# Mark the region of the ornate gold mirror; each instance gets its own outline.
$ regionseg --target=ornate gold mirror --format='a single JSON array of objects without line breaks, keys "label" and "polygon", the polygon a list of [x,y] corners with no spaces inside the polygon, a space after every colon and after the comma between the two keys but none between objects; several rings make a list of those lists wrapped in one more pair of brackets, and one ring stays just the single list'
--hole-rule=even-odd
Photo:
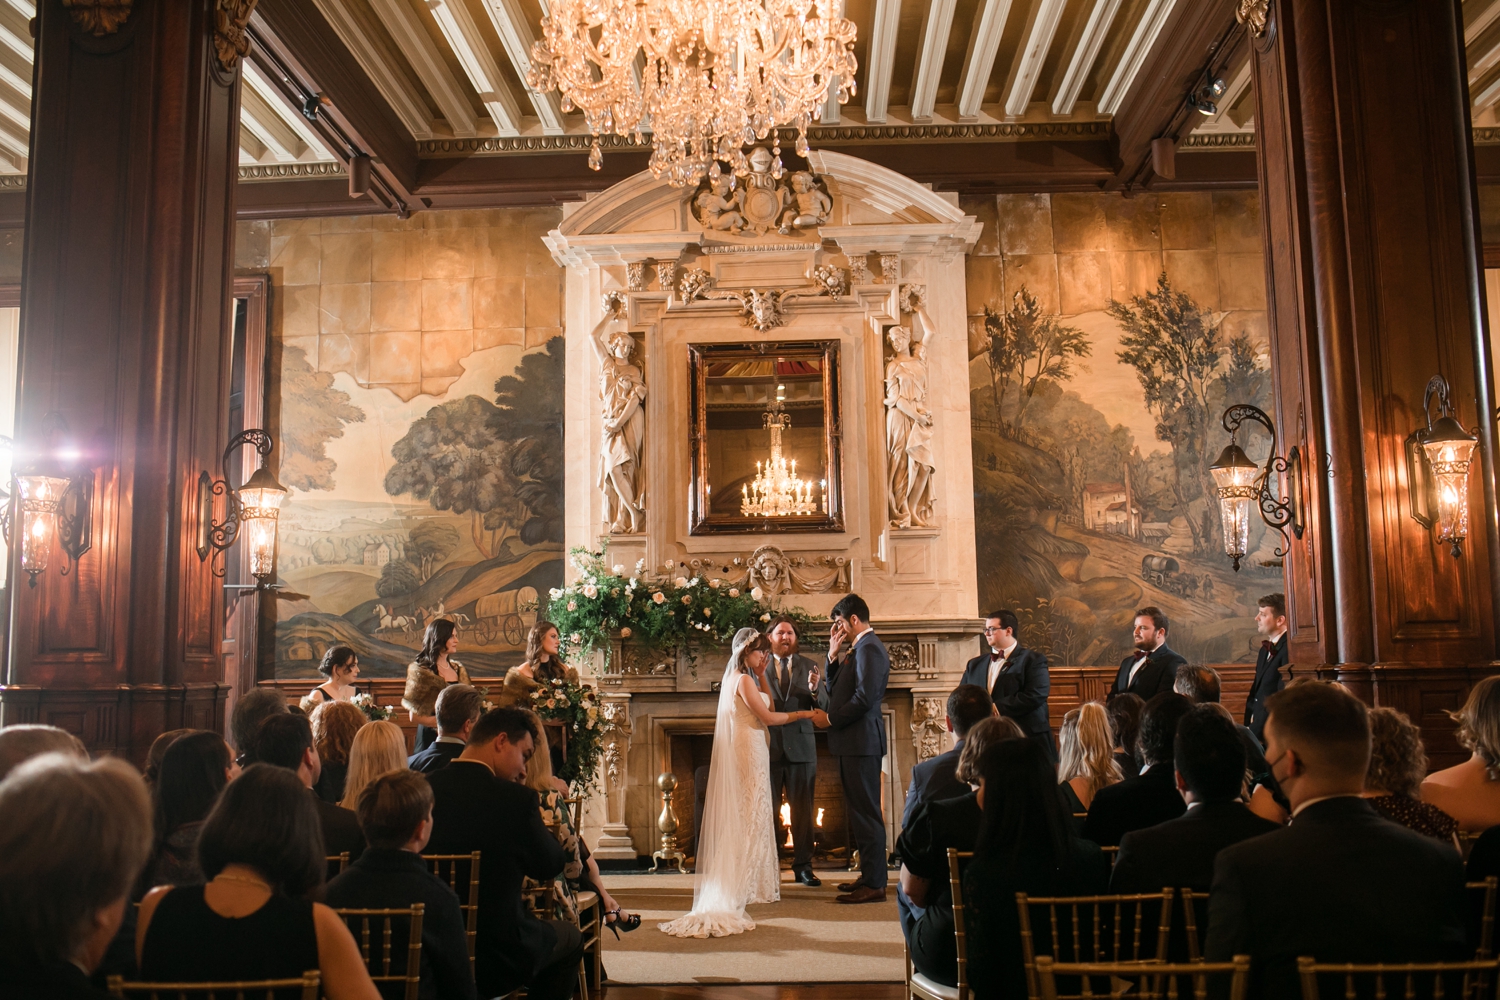
[{"label": "ornate gold mirror", "polygon": [[842,531],[841,462],[841,426],[837,340],[723,345],[689,345],[692,425],[691,442],[690,532],[694,534]]}]

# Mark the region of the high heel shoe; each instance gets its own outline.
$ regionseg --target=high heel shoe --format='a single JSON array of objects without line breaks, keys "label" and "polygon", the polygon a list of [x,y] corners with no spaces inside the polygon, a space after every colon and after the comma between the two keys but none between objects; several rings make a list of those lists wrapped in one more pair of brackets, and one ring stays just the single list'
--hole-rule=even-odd
[{"label": "high heel shoe", "polygon": [[[614,934],[618,941],[621,928],[628,933],[640,927],[642,921],[639,914],[623,915],[619,907],[612,910],[605,911],[606,925]],[[613,920],[607,919],[613,915]]]}]

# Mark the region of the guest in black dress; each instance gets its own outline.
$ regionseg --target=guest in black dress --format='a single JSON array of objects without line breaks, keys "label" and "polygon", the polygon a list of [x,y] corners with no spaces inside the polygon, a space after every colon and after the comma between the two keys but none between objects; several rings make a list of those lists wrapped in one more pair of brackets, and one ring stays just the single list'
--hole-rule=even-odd
[{"label": "guest in black dress", "polygon": [[1134,778],[1140,773],[1135,754],[1141,716],[1146,702],[1138,695],[1126,691],[1107,700],[1106,707],[1109,714],[1111,727],[1115,735],[1114,759],[1121,769],[1122,778]]},{"label": "guest in black dress", "polygon": [[963,877],[970,984],[979,1000],[1027,996],[1016,892],[1039,896],[1097,895],[1108,891],[1108,865],[1099,846],[1073,836],[1057,789],[1055,772],[1042,749],[1033,741],[1016,739],[988,749],[980,760],[981,785],[978,796],[985,816],[974,858]]},{"label": "guest in black dress", "polygon": [[349,930],[333,910],[310,899],[322,886],[326,865],[317,804],[294,772],[266,764],[255,764],[225,789],[200,831],[197,856],[208,885],[154,888],[141,903],[137,933],[137,951],[143,980],[157,982],[216,982],[300,978],[306,970],[321,970],[323,995],[331,1000],[380,1000]]},{"label": "guest in black dress", "polygon": [[223,788],[241,772],[227,744],[218,733],[188,730],[170,745],[162,759],[153,791],[156,840],[151,861],[147,868],[141,891],[159,885],[197,884],[204,880],[196,859],[196,844],[203,822]]},{"label": "guest in black dress", "polygon": [[344,701],[329,701],[318,705],[311,711],[310,718],[315,747],[320,760],[320,775],[313,789],[324,802],[339,803],[344,797],[351,750],[357,733],[369,721],[363,712],[352,703]]},{"label": "guest in black dress", "polygon": [[143,780],[127,763],[110,757],[94,763],[53,753],[18,767],[0,786],[0,958],[0,1000],[104,1000],[108,994],[91,986],[88,977],[101,961],[129,906],[129,893],[149,855],[151,844],[150,803]]},{"label": "guest in black dress", "polygon": [[1372,751],[1366,778],[1364,796],[1369,804],[1388,819],[1417,832],[1459,847],[1457,838],[1458,824],[1456,819],[1434,805],[1420,801],[1422,782],[1427,773],[1427,761],[1419,730],[1404,713],[1385,707],[1369,710]]}]

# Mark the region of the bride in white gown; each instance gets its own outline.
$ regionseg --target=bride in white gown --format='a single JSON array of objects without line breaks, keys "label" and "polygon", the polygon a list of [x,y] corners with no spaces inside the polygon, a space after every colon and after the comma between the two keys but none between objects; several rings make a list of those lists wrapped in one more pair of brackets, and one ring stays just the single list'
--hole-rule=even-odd
[{"label": "bride in white gown", "polygon": [[734,637],[731,656],[721,684],[702,825],[699,830],[693,908],[686,916],[658,925],[663,932],[680,937],[721,937],[754,929],[756,923],[744,912],[747,904],[779,901],[779,865],[772,824],[767,727],[813,717],[813,712],[778,713],[770,708],[771,695],[757,682],[770,651],[769,639],[753,628],[743,628]]}]

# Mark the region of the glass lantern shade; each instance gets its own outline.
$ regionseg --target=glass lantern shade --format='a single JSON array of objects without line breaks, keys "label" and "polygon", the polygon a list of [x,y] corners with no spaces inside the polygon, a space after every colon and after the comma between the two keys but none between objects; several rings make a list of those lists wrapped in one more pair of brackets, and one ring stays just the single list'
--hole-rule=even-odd
[{"label": "glass lantern shade", "polygon": [[22,519],[21,559],[22,567],[30,576],[30,583],[34,587],[36,576],[47,569],[56,520],[56,513],[62,497],[71,482],[66,478],[43,475],[25,475],[17,477]]},{"label": "glass lantern shade", "polygon": [[1433,423],[1432,430],[1422,439],[1422,448],[1432,473],[1433,496],[1436,502],[1436,523],[1439,541],[1450,544],[1456,556],[1460,550],[1460,543],[1467,537],[1469,515],[1467,479],[1477,439],[1468,433],[1451,417],[1443,417]]},{"label": "glass lantern shade", "polygon": [[274,575],[277,546],[277,528],[281,506],[288,494],[267,468],[261,466],[237,492],[239,501],[241,526],[246,533],[246,540],[249,547],[250,573],[260,579],[265,579]]},{"label": "glass lantern shade", "polygon": [[1230,557],[1236,572],[1247,551],[1251,506],[1257,495],[1256,482],[1261,472],[1248,458],[1233,440],[1210,468],[1216,484],[1216,490],[1220,504],[1225,553]]}]

